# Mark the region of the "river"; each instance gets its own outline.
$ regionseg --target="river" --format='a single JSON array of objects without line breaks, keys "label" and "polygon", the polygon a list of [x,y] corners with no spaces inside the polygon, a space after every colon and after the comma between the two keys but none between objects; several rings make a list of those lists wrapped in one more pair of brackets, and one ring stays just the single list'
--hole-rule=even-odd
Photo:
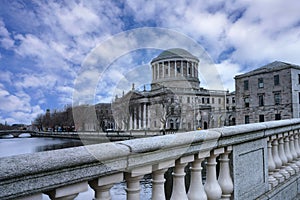
[{"label": "river", "polygon": [[[9,137],[0,139],[0,158],[15,155],[45,151],[66,148],[70,147],[81,146],[82,144],[80,140],[71,139],[51,138],[32,138],[25,134],[22,134],[20,138],[13,138]],[[125,183],[123,182],[113,186],[111,190],[112,200],[126,200]],[[150,180],[151,179],[147,178],[142,180],[141,189],[141,199],[146,200],[151,199],[151,187]],[[89,200],[93,199],[94,195],[94,191],[90,188],[87,192],[80,193],[76,199],[77,200]],[[43,200],[51,200],[47,195],[43,195]]]}]

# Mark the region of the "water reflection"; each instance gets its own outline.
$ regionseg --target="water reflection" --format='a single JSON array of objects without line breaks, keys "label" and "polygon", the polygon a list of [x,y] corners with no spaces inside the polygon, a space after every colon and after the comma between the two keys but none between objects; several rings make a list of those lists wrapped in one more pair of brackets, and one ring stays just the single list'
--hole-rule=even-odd
[{"label": "water reflection", "polygon": [[82,142],[79,140],[68,139],[54,138],[36,138],[26,137],[23,137],[19,138],[10,138],[0,139],[0,157],[4,157],[22,154],[38,152],[65,148],[77,146],[81,146]]},{"label": "water reflection", "polygon": [[68,141],[70,140],[66,141],[62,141],[63,143],[52,144],[44,145],[39,146],[35,148],[35,152],[47,151],[59,149],[74,147],[81,146],[83,145],[81,141],[77,140]]},{"label": "water reflection", "polygon": [[[53,150],[71,147],[80,146],[83,144],[80,140],[69,139],[55,138],[34,138],[28,137],[23,134],[21,138],[13,138],[11,137],[3,139],[0,139],[0,158],[9,156],[30,153]],[[111,192],[112,200],[126,200],[126,183],[122,182],[114,185],[110,191]],[[151,183],[151,176],[147,176],[141,180],[141,198],[139,199],[146,200],[151,200],[151,192],[152,188]],[[77,200],[84,200],[93,199],[94,195],[94,191],[90,188],[87,192],[80,193],[76,199]],[[51,200],[47,195],[43,195],[43,200]]]}]

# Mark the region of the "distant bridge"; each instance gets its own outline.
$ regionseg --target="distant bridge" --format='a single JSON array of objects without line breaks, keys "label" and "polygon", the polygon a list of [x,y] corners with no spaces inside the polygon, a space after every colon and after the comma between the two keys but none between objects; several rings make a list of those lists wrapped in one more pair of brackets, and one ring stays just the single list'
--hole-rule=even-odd
[{"label": "distant bridge", "polygon": [[25,133],[30,134],[31,137],[41,137],[62,138],[75,139],[88,140],[97,140],[98,142],[119,141],[128,140],[138,138],[149,137],[157,135],[159,135],[162,133],[152,132],[139,131],[133,132],[42,132],[23,130],[2,130],[4,131],[0,131],[0,138],[4,136],[8,136],[10,135],[16,138]]},{"label": "distant bridge", "polygon": [[7,136],[12,135],[14,137],[18,137],[22,134],[27,133],[31,135],[36,133],[36,131],[22,130],[0,130],[0,137],[3,136]]}]

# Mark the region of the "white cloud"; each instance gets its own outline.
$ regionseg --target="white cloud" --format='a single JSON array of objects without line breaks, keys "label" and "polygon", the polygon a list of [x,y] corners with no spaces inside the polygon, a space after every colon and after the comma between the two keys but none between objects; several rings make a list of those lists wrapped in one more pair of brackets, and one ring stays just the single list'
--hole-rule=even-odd
[{"label": "white cloud", "polygon": [[9,49],[13,47],[14,45],[14,41],[11,37],[10,34],[6,28],[4,23],[0,18],[0,45],[6,49]]},{"label": "white cloud", "polygon": [[[217,86],[213,80],[219,79],[218,86],[221,82],[225,89],[233,90],[235,73],[241,73],[272,61],[279,60],[300,64],[300,58],[298,54],[300,46],[300,28],[299,24],[300,14],[298,10],[300,3],[293,0],[255,1],[248,0],[242,1],[207,1],[203,0],[187,1],[175,0],[171,2],[163,1],[128,1],[119,4],[114,1],[73,1],[64,2],[52,1],[45,2],[35,1],[30,9],[18,2],[12,2],[9,10],[13,11],[12,20],[0,19],[0,47],[6,51],[13,51],[18,55],[10,58],[18,60],[21,56],[21,61],[15,66],[10,66],[12,70],[5,70],[1,68],[0,79],[0,94],[1,102],[7,99],[1,112],[10,113],[8,119],[13,119],[12,115],[13,111],[22,112],[15,115],[19,119],[22,113],[37,113],[42,110],[39,106],[33,111],[29,111],[31,107],[48,104],[48,93],[56,97],[61,104],[72,101],[72,97],[75,81],[84,88],[85,84],[98,84],[98,88],[89,88],[85,90],[75,89],[83,95],[95,95],[96,100],[108,101],[123,90],[130,89],[132,82],[136,82],[136,86],[149,81],[138,79],[138,58],[123,55],[129,53],[123,50],[134,49],[140,46],[157,47],[161,49],[176,47],[186,48],[196,55],[200,57],[200,64],[207,59],[201,57],[206,52],[195,48],[191,45],[184,46],[184,38],[170,39],[170,35],[160,35],[156,33],[140,34],[145,38],[137,39],[130,35],[126,35],[131,40],[121,40],[99,49],[94,47],[102,44],[113,35],[133,27],[150,26],[158,26],[175,30],[186,35],[200,44],[217,64],[200,72],[204,74],[211,72],[214,76],[203,76],[202,83],[207,85],[212,89]],[[96,51],[84,61],[84,65],[92,67],[85,69],[80,67],[84,59],[92,50]],[[1,61],[7,59],[6,53],[0,52]],[[107,60],[116,66],[102,66]],[[149,59],[145,53],[147,60],[143,63],[148,63]],[[103,70],[106,77],[101,77]],[[30,64],[21,62],[29,60]],[[101,63],[98,67],[92,65]],[[215,73],[219,71],[220,77]]]}]

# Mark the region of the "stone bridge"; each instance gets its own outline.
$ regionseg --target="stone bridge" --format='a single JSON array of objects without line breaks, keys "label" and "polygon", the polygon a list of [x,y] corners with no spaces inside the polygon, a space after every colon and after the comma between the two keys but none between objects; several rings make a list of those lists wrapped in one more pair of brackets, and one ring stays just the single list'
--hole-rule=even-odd
[{"label": "stone bridge", "polygon": [[0,137],[3,136],[12,135],[14,137],[18,137],[22,134],[27,133],[31,135],[32,134],[36,133],[36,131],[22,130],[0,130]]},{"label": "stone bridge", "polygon": [[[0,158],[0,200],[8,199],[37,200],[42,199],[42,194],[47,194],[52,199],[74,199],[78,194],[87,190],[89,185],[95,192],[95,200],[111,199],[110,190],[114,184],[126,181],[126,196],[128,200],[140,200],[140,181],[146,173],[152,175],[152,200],[165,200],[164,174],[170,167],[173,171],[170,200],[223,199],[248,200],[257,199],[264,200],[268,199],[285,200],[294,199],[300,191],[300,181],[299,177],[300,155],[299,139],[300,119],[285,120],[212,129],[130,140],[119,142],[105,143],[45,152]],[[190,180],[187,188],[185,184],[185,167],[190,164]]]}]

